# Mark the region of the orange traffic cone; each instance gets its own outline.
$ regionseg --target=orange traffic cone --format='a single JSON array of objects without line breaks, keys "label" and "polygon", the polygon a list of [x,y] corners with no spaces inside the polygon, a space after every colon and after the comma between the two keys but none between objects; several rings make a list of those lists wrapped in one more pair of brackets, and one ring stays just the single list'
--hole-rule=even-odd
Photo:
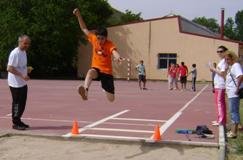
[{"label": "orange traffic cone", "polygon": [[79,133],[78,129],[79,131],[78,122],[75,120],[73,123],[72,129],[71,132],[74,136],[75,135],[79,134]]},{"label": "orange traffic cone", "polygon": [[158,125],[156,125],[154,130],[153,139],[155,141],[160,141],[161,139],[160,130],[160,126]]}]

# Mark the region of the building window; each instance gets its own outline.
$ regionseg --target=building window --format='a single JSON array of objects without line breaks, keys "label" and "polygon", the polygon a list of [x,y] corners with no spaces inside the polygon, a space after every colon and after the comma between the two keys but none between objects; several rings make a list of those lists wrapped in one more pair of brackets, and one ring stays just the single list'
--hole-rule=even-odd
[{"label": "building window", "polygon": [[158,56],[158,68],[161,69],[167,69],[170,63],[174,63],[175,64],[177,63],[177,59],[175,58],[177,58],[177,54],[173,53],[159,53]]}]

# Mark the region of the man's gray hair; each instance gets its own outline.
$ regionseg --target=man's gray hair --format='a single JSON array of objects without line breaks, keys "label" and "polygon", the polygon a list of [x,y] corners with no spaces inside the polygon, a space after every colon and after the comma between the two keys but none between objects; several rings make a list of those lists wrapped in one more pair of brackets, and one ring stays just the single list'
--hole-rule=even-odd
[{"label": "man's gray hair", "polygon": [[22,35],[18,37],[18,42],[22,41],[22,40],[27,38],[28,39],[30,40],[30,37],[27,35]]}]

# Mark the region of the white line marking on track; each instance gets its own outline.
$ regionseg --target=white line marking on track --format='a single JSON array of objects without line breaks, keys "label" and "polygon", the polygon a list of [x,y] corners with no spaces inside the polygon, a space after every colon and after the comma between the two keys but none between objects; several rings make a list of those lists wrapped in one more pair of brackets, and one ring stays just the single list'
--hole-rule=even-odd
[{"label": "white line marking on track", "polygon": [[[68,123],[72,124],[73,122],[73,120],[69,120],[53,119],[49,119],[37,118],[33,118],[27,117],[29,118],[25,117],[27,118],[22,118],[23,120],[36,121],[54,122],[63,123]],[[111,125],[115,125],[113,124],[119,125],[134,126],[154,126],[154,124],[145,124],[131,123],[127,123],[111,122],[104,122],[104,124]],[[85,123],[89,124],[93,122],[91,121],[76,121],[79,123]],[[11,119],[11,117],[9,116],[2,116],[4,117],[0,117],[0,119]]]},{"label": "white line marking on track", "polygon": [[153,133],[153,131],[143,130],[137,130],[123,129],[108,128],[90,128],[90,130],[94,130],[107,131],[113,131],[117,132],[115,131],[120,132],[127,132],[142,133]]},{"label": "white line marking on track", "polygon": [[[113,118],[123,114],[129,111],[130,110],[124,110],[122,111],[117,113],[105,118],[90,124],[84,127],[79,129],[79,133],[80,133],[91,128],[96,126],[102,123],[104,123],[104,122],[109,120]],[[70,133],[63,135],[63,137],[70,137],[73,135]]]},{"label": "white line marking on track", "polygon": [[129,118],[113,118],[111,119],[117,120],[130,121],[142,121],[155,122],[166,122],[166,120],[159,120],[147,119],[143,119]]},{"label": "white line marking on track", "polygon": [[146,124],[132,123],[127,123],[113,122],[104,122],[104,124],[110,125],[108,124],[114,125],[112,124],[120,125],[133,126],[154,126],[154,124]]},{"label": "white line marking on track", "polygon": [[[35,118],[21,118],[24,120],[40,121],[55,122],[60,122],[71,123],[74,121],[68,120],[63,120],[53,119],[49,119]],[[89,121],[78,121],[76,122],[83,123],[92,123]],[[0,119],[9,119],[12,117],[8,117],[4,116],[6,117],[0,117]]]},{"label": "white line marking on track", "polygon": [[[185,109],[199,96],[208,86],[209,85],[207,85],[203,87],[200,92],[199,92],[189,101],[177,112],[163,125],[160,127],[160,134],[162,134],[176,121],[180,116]],[[152,139],[153,138],[153,134],[150,138]]]}]

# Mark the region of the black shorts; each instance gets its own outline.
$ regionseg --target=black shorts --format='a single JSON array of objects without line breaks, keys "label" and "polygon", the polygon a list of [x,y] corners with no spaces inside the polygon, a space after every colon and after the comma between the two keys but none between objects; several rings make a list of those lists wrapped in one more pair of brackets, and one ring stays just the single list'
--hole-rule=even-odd
[{"label": "black shorts", "polygon": [[144,75],[139,75],[139,81],[141,81],[145,82],[146,80],[146,76]]},{"label": "black shorts", "polygon": [[183,83],[187,83],[187,76],[181,76],[180,78],[180,82]]},{"label": "black shorts", "polygon": [[111,93],[112,94],[116,93],[115,92],[114,84],[114,80],[113,76],[105,73],[100,72],[100,70],[96,68],[91,68],[94,69],[97,71],[98,75],[97,79],[95,79],[101,81],[102,88],[107,92]]}]

